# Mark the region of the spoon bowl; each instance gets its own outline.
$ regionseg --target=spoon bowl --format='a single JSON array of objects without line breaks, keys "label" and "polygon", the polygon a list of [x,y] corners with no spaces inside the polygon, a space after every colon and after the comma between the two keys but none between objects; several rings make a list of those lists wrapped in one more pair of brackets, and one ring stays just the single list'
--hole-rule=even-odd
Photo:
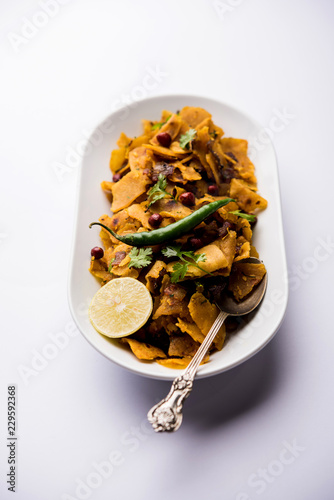
[{"label": "spoon bowl", "polygon": [[[234,316],[239,316],[247,314],[253,311],[261,302],[265,294],[267,286],[267,275],[266,273],[261,281],[252,291],[246,298],[239,302],[235,300],[232,294],[225,293],[215,302],[219,309],[229,315]],[[242,263],[261,264],[262,262],[258,259],[254,257],[250,257],[242,260]]]}]

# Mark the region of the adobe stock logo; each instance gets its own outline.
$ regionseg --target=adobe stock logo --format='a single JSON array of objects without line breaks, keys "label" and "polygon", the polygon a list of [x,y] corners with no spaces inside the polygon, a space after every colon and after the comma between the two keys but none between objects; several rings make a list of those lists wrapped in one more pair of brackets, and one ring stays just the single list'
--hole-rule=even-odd
[{"label": "adobe stock logo", "polygon": [[83,129],[81,133],[83,135],[76,144],[68,145],[66,149],[63,161],[54,161],[52,165],[52,169],[59,183],[63,183],[64,177],[75,171],[84,157],[88,156],[93,152],[95,148],[101,145],[106,135],[114,131],[119,123],[125,120],[130,116],[131,110],[136,108],[139,102],[149,96],[152,91],[158,88],[161,84],[169,75],[169,73],[161,69],[160,65],[156,64],[153,67],[149,66],[145,67],[146,73],[138,84],[132,87],[128,93],[123,93],[115,100],[111,103],[111,111],[123,110],[115,117],[106,119],[94,132]]},{"label": "adobe stock logo", "polygon": [[29,20],[27,17],[22,18],[22,23],[19,34],[15,32],[8,33],[7,37],[14,51],[18,53],[21,47],[26,46],[49,22],[53,18],[57,16],[60,10],[61,6],[68,4],[70,0],[41,0],[38,5],[41,8],[33,14]]},{"label": "adobe stock logo", "polygon": [[[282,442],[283,447],[276,458],[268,463],[266,467],[261,467],[251,474],[249,476],[247,480],[247,485],[254,490],[257,495],[261,495],[267,488],[271,484],[275,482],[277,478],[283,474],[287,467],[291,466],[306,449],[305,447],[298,444],[295,438],[291,443],[287,441]],[[246,491],[242,491],[236,494],[235,500],[251,500],[255,496],[250,496]]]},{"label": "adobe stock logo", "polygon": [[86,470],[81,476],[75,478],[71,493],[63,493],[60,500],[87,500],[92,497],[97,489],[104,485],[104,483],[117,473],[117,469],[126,462],[127,457],[136,452],[140,449],[154,432],[152,427],[145,418],[138,425],[132,426],[126,431],[119,434],[119,442],[117,447],[112,450],[98,461],[94,460],[91,464],[90,471]]},{"label": "adobe stock logo", "polygon": [[226,15],[232,12],[244,2],[244,0],[229,0],[225,1],[219,0],[214,0],[212,4],[213,7],[220,20],[224,20]]},{"label": "adobe stock logo", "polygon": [[69,321],[64,327],[62,331],[48,334],[49,342],[45,344],[38,350],[34,348],[31,351],[31,358],[28,364],[20,364],[17,366],[17,370],[25,386],[29,384],[31,377],[36,377],[48,367],[49,363],[58,357],[59,353],[65,349],[70,343],[71,339],[79,335],[79,331],[73,321]]},{"label": "adobe stock logo", "polygon": [[288,111],[286,107],[284,107],[281,109],[274,108],[272,111],[272,115],[269,121],[267,126],[262,128],[256,135],[248,137],[248,155],[252,162],[256,157],[258,152],[264,150],[267,146],[273,140],[276,135],[281,133],[286,130],[286,129],[297,116]]}]

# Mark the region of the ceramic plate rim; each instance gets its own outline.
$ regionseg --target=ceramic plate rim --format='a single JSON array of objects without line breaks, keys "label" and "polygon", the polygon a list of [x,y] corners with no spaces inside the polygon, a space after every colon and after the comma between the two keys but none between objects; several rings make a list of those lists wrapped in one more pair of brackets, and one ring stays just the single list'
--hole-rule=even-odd
[{"label": "ceramic plate rim", "polygon": [[[173,380],[176,376],[181,374],[183,370],[172,370],[164,367],[165,371],[159,372],[151,372],[145,371],[146,363],[142,363],[133,356],[136,363],[127,363],[109,355],[94,343],[83,327],[76,310],[74,306],[73,289],[74,283],[74,268],[76,256],[76,251],[79,235],[79,209],[82,197],[84,168],[85,157],[83,158],[80,165],[76,185],[75,220],[71,248],[70,267],[67,292],[69,305],[73,319],[79,330],[86,340],[100,353],[117,365],[133,373],[150,378],[161,380]],[[226,108],[247,120],[260,130],[263,130],[260,124],[246,113],[235,106],[213,98],[191,94],[185,94],[172,93],[164,95],[158,95],[140,100],[135,102],[137,106],[142,106],[149,103],[161,103],[160,110],[164,109],[163,102],[174,98],[186,101],[193,100],[195,106],[197,101],[206,101]],[[256,354],[270,342],[279,329],[284,318],[288,300],[288,289],[287,282],[283,294],[283,300],[281,304],[281,313],[278,321],[273,326],[270,333],[263,342],[227,366],[208,369],[204,370],[200,368],[196,378],[204,378],[218,374],[233,368],[246,361]],[[275,170],[278,197],[276,201],[278,206],[278,211],[280,224],[279,231],[280,231],[283,271],[287,273],[282,216],[280,197],[280,189],[278,173],[277,157],[271,140],[268,135],[267,147],[271,149],[274,156]],[[110,113],[100,122],[93,128],[93,134],[106,120],[110,119],[128,108],[128,106],[124,106]],[[126,133],[126,120],[124,120],[124,128]],[[217,125],[224,127],[224,123],[217,123]],[[224,354],[224,348],[223,350],[215,354]],[[202,367],[209,367],[208,363]],[[113,144],[109,150],[113,149]],[[161,369],[161,365],[156,364]],[[260,253],[261,258],[261,249],[259,249]],[[99,196],[98,191],[96,196]]]}]

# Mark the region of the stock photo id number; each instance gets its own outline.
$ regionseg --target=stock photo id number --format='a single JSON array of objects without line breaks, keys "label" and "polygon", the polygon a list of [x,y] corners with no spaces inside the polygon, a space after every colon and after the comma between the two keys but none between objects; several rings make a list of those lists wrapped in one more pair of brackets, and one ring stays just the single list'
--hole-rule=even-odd
[{"label": "stock photo id number", "polygon": [[16,492],[17,468],[17,438],[16,434],[17,426],[17,389],[15,385],[8,385],[7,392],[7,446],[7,472],[6,479],[8,491]]}]

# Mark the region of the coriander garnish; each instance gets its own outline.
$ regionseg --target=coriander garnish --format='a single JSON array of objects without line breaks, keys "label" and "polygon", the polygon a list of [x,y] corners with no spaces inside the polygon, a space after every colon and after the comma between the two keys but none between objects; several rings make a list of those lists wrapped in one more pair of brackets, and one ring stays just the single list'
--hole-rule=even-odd
[{"label": "coriander garnish", "polygon": [[[207,258],[205,254],[196,254],[192,251],[182,251],[180,246],[175,245],[173,246],[169,246],[162,250],[163,255],[168,258],[173,257],[179,258],[183,262],[178,262],[174,264],[173,269],[171,276],[171,282],[174,283],[183,280],[188,270],[189,265],[196,267],[202,271],[207,272],[196,263],[206,261]],[[193,262],[189,262],[186,258],[190,259]]]},{"label": "coriander garnish", "polygon": [[180,147],[184,149],[189,149],[190,144],[194,139],[197,133],[198,132],[194,129],[189,129],[186,133],[180,136],[179,141]]},{"label": "coriander garnish", "polygon": [[139,269],[148,266],[152,261],[152,248],[141,248],[133,247],[129,254],[131,260],[128,266],[129,268],[134,267]]},{"label": "coriander garnish", "polygon": [[236,215],[249,221],[250,222],[254,222],[256,218],[254,215],[250,214],[243,213],[239,210],[234,211],[228,212],[231,214]]},{"label": "coriander garnish", "polygon": [[166,124],[169,119],[170,119],[172,115],[169,115],[165,121],[164,122],[160,122],[156,123],[151,126],[151,130],[157,130],[161,128],[164,124]]},{"label": "coriander garnish", "polygon": [[175,200],[174,196],[166,191],[167,184],[167,180],[163,174],[159,174],[157,183],[148,191],[148,196],[150,200],[148,207],[149,208],[152,204],[166,196],[169,196]]}]

